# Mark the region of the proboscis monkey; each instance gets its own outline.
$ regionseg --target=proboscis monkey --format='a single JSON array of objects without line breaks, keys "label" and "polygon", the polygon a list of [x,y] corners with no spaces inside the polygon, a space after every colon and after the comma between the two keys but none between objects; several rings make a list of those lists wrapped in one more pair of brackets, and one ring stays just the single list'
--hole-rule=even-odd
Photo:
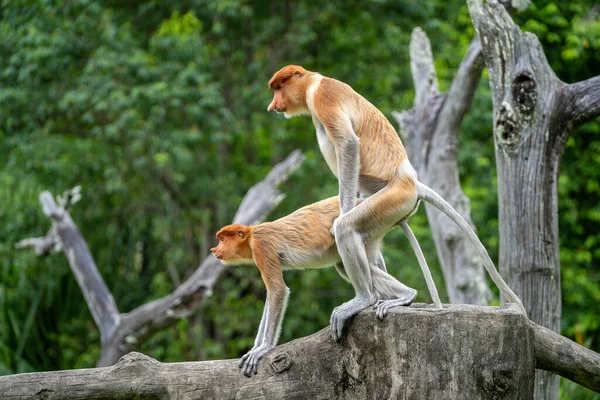
[{"label": "proboscis monkey", "polygon": [[[517,303],[523,308],[521,302],[500,276],[484,247],[470,227],[458,213],[434,191],[419,181],[416,172],[409,161],[404,146],[392,125],[379,110],[345,83],[307,70],[300,66],[289,65],[275,73],[267,85],[274,90],[274,97],[267,110],[275,110],[289,118],[299,115],[311,115],[314,124],[320,149],[328,165],[339,181],[340,215],[334,222],[333,233],[346,273],[356,292],[355,298],[335,308],[331,316],[331,326],[334,339],[339,341],[345,321],[366,307],[375,303],[377,299],[373,286],[372,265],[376,265],[381,256],[365,239],[374,238],[376,242],[396,223],[407,218],[416,211],[419,200],[427,201],[449,216],[474,243],[492,279],[509,302]],[[393,299],[380,302],[376,307],[389,308],[400,304]],[[370,196],[355,207],[355,199],[359,191]]]},{"label": "proboscis monkey", "polygon": [[[334,265],[344,279],[350,280],[339,256],[334,238],[331,232],[334,221],[339,215],[339,202],[337,196],[304,207],[281,219],[252,226],[237,224],[225,226],[216,233],[220,245],[211,249],[216,258],[227,264],[256,264],[267,289],[267,295],[263,313],[253,348],[241,358],[240,366],[246,376],[256,373],[259,359],[277,344],[286,307],[289,291],[283,280],[282,269],[321,268]],[[371,267],[369,273],[372,280],[374,295],[377,300],[385,301],[393,299],[397,304],[410,304],[416,295],[416,291],[407,287],[385,272],[385,265],[382,257]],[[379,254],[382,236],[365,237],[365,244]],[[383,318],[388,309],[382,308],[376,312],[378,318]],[[425,274],[428,285],[434,285],[428,270]],[[410,238],[415,236],[407,232]],[[431,296],[437,298],[437,292]],[[400,292],[404,297],[398,297]]]}]

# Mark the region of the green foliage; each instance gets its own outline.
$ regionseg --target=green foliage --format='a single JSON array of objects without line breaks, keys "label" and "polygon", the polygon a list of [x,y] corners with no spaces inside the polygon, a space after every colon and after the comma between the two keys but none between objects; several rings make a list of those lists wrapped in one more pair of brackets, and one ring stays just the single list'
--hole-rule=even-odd
[{"label": "green foliage", "polygon": [[[371,1],[289,2],[232,0],[159,2],[2,0],[0,8],[0,224],[0,374],[94,366],[99,354],[99,334],[63,255],[36,258],[31,251],[16,250],[13,244],[24,238],[43,235],[50,226],[36,199],[43,189],[56,194],[81,183],[84,198],[71,210],[122,313],[168,293],[193,271],[214,243],[213,233],[232,218],[244,193],[292,150],[300,147],[307,157],[302,166],[281,188],[287,197],[270,218],[280,217],[303,205],[337,193],[337,183],[319,154],[310,118],[285,119],[265,112],[271,95],[265,84],[272,73],[286,63],[297,63],[347,82],[386,113],[410,107],[414,95],[408,55],[411,28],[422,26],[431,38],[441,90],[446,90],[474,34],[465,2]],[[560,175],[561,259],[563,266],[563,332],[586,346],[600,351],[596,306],[600,297],[600,274],[591,267],[599,262],[597,223],[600,216],[598,205],[598,123],[590,123],[575,133],[568,143]],[[197,315],[151,337],[140,350],[163,361],[174,361],[238,357],[252,345],[264,303],[264,288],[255,267],[228,268]],[[600,39],[597,9],[589,2],[535,2],[528,11],[514,14],[520,25],[538,35],[557,74],[568,83],[597,75]],[[496,186],[490,90],[484,78],[462,128],[459,157],[463,187],[471,200],[473,220],[493,259],[498,250]],[[291,295],[281,341],[286,341],[315,332],[328,324],[331,309],[352,296],[352,288],[332,270],[285,272]],[[390,272],[419,291],[418,301],[431,301],[414,256],[400,229],[386,236],[385,255]],[[423,210],[410,220],[444,296],[442,279]],[[584,396],[578,387],[563,385],[564,398]]]}]

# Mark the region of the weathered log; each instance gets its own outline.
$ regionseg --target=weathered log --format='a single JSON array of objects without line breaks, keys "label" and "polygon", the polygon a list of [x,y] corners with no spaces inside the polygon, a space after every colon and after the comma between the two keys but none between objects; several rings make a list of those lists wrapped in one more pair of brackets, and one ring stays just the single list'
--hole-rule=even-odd
[{"label": "weathered log", "polygon": [[600,355],[556,333],[549,329],[530,322],[534,331],[535,346],[534,350],[536,358],[536,368],[546,370],[562,376],[575,382],[589,389],[600,392]]},{"label": "weathered log", "polygon": [[350,323],[347,334],[341,343],[332,342],[329,327],[309,337],[301,338],[277,347],[260,361],[258,374],[247,379],[239,369],[237,360],[229,360],[164,364],[137,353],[128,354],[112,367],[92,369],[24,374],[0,377],[0,391],[4,399],[39,398],[51,399],[130,398],[137,396],[156,398],[199,399],[263,398],[267,399],[390,398],[443,400],[458,398],[473,399],[532,399],[535,361],[534,333],[532,327],[516,306],[496,307],[449,305],[441,311],[422,305],[394,309],[384,321],[378,321],[373,310],[363,311]]}]

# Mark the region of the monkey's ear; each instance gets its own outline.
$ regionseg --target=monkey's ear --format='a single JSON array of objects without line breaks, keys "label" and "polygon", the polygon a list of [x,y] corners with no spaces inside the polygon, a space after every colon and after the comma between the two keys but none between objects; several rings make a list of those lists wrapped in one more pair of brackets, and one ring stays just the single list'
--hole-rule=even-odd
[{"label": "monkey's ear", "polygon": [[237,233],[238,237],[240,238],[244,238],[245,234],[243,231],[239,230]]}]

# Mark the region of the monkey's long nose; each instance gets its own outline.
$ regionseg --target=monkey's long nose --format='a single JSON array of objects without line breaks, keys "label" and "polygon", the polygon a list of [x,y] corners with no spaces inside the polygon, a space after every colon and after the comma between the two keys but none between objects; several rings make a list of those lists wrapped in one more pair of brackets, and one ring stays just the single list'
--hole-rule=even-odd
[{"label": "monkey's long nose", "polygon": [[267,109],[268,113],[269,112],[275,108],[275,99],[273,99],[271,103],[269,105]]}]

